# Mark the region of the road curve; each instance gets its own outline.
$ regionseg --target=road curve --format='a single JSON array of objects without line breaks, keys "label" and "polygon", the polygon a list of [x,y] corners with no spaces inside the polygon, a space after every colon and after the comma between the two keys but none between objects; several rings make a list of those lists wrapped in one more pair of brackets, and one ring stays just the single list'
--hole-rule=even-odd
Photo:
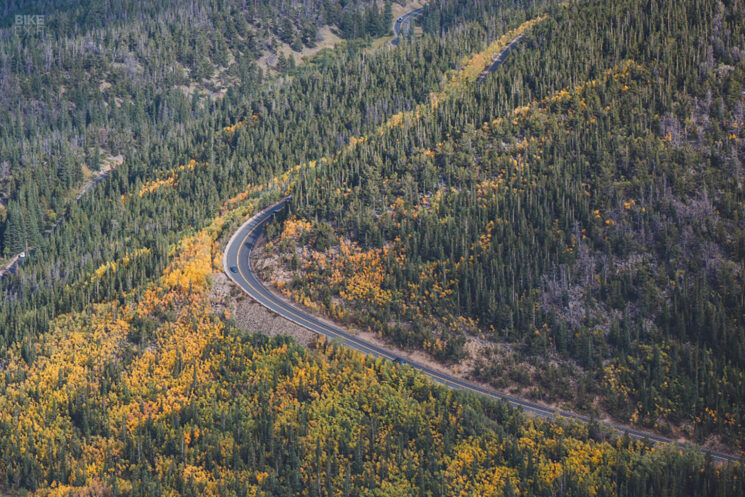
[{"label": "road curve", "polygon": [[[407,359],[391,350],[363,340],[347,330],[318,318],[303,310],[269,290],[255,274],[250,261],[251,253],[258,241],[267,222],[271,221],[276,213],[280,211],[288,201],[289,197],[265,209],[244,223],[233,235],[226,246],[223,257],[224,270],[228,277],[253,299],[274,313],[311,331],[341,343],[365,354],[407,364],[425,374],[435,381],[448,387],[456,389],[470,391],[488,398],[506,401],[532,415],[550,419],[565,418],[590,423],[591,418],[573,413],[563,411],[491,390],[464,380],[432,369],[424,365]],[[684,448],[684,444],[653,434],[602,421],[597,422],[602,425],[615,431],[628,434],[631,438],[639,440],[647,439],[658,444],[672,444]],[[716,463],[725,463],[739,461],[737,457],[722,453],[701,448],[704,453],[709,454]]]},{"label": "road curve", "polygon": [[423,14],[425,9],[424,7],[420,7],[404,14],[395,21],[393,28],[395,37],[391,42],[392,46],[396,46],[400,43],[401,37],[401,33],[408,34],[410,27],[411,20]]}]

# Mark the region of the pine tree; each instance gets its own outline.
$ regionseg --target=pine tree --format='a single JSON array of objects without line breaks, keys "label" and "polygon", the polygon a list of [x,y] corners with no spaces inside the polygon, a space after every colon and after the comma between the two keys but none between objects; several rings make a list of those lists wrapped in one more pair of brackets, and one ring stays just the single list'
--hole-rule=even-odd
[{"label": "pine tree", "polygon": [[95,172],[100,171],[101,165],[101,153],[100,146],[96,145],[93,156],[90,163],[90,169]]},{"label": "pine tree", "polygon": [[389,0],[387,0],[384,5],[383,22],[382,30],[381,34],[390,34],[392,29],[393,19],[392,2]]},{"label": "pine tree", "polygon": [[8,208],[8,220],[7,225],[5,246],[7,255],[14,255],[26,249],[27,241],[27,230],[26,225],[22,211],[16,202],[10,202]]}]

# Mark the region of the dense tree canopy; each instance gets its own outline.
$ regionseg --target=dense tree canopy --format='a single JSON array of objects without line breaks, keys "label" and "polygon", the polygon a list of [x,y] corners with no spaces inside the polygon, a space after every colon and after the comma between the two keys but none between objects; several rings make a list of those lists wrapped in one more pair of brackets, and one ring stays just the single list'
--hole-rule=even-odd
[{"label": "dense tree canopy", "polygon": [[[296,67],[265,67],[258,59],[284,44],[297,48],[314,43],[316,29],[329,24],[348,39],[378,36],[388,30],[391,10],[387,2],[55,2],[42,38],[13,35],[12,17],[50,5],[42,0],[6,4],[0,46],[0,107],[7,118],[0,127],[1,233],[5,255],[36,246],[18,272],[0,279],[0,489],[46,495],[90,494],[117,495],[743,495],[743,466],[717,467],[693,449],[679,453],[609,436],[596,426],[537,422],[504,405],[436,387],[408,367],[367,359],[323,342],[306,351],[288,339],[267,339],[237,328],[210,288],[221,263],[221,246],[240,222],[283,194],[294,193],[288,212],[269,229],[268,253],[284,264],[292,281],[266,274],[307,306],[380,332],[395,344],[425,350],[445,362],[462,359],[474,339],[491,347],[471,374],[496,386],[533,384],[532,395],[590,411],[594,400],[623,421],[685,432],[696,442],[718,435],[735,448],[743,439],[743,199],[742,2],[687,0],[670,5],[643,0],[562,2],[434,1],[420,20],[423,36],[394,48],[372,49],[366,40],[351,40]],[[476,78],[503,47],[521,36],[504,66],[479,84]],[[77,200],[81,186],[120,161],[121,165]]]},{"label": "dense tree canopy", "polygon": [[[294,186],[293,219],[273,233],[276,248],[296,278],[283,282],[292,296],[329,314],[375,329],[402,346],[421,348],[446,362],[464,358],[466,343],[494,343],[478,360],[472,374],[499,387],[515,385],[538,399],[566,401],[591,412],[597,397],[603,409],[626,422],[642,424],[667,433],[672,429],[702,442],[713,433],[741,448],[745,433],[745,338],[743,143],[745,61],[741,52],[745,35],[740,2],[714,3],[693,0],[662,8],[656,1],[588,2],[552,7],[544,19],[527,30],[500,70],[480,84],[455,85],[421,112],[395,120],[385,133],[349,151],[326,167],[304,170]],[[660,36],[657,27],[663,25],[668,36]]]},{"label": "dense tree canopy", "polygon": [[34,216],[22,225],[0,213],[0,256],[17,254],[18,240],[35,246],[42,233],[60,217],[83,185],[91,181],[105,167],[115,166],[144,139],[168,140],[194,124],[199,100],[222,95],[230,87],[255,86],[268,68],[259,65],[260,58],[279,53],[276,69],[289,68],[281,43],[300,51],[319,42],[319,29],[329,25],[347,39],[386,35],[392,23],[390,1],[381,6],[369,0],[293,2],[248,2],[233,0],[219,2],[161,1],[113,1],[55,2],[43,0],[5,4],[0,14],[0,108],[4,123],[0,130],[0,205],[14,202]]}]

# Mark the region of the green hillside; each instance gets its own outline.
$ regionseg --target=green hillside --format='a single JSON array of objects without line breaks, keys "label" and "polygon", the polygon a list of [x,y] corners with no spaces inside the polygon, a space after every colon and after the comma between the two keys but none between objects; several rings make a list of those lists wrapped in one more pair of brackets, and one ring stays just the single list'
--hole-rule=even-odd
[{"label": "green hillside", "polygon": [[[16,272],[0,278],[0,494],[52,496],[177,495],[282,496],[743,496],[744,465],[717,465],[696,446],[658,446],[606,431],[601,424],[535,420],[509,405],[438,386],[411,366],[369,358],[318,338],[304,349],[290,337],[266,338],[224,310],[243,298],[237,288],[224,289],[222,251],[236,228],[264,207],[292,193],[288,209],[270,227],[261,265],[266,281],[312,310],[375,332],[392,345],[415,351],[497,389],[599,417],[606,413],[625,423],[733,453],[742,452],[745,380],[743,264],[745,245],[742,179],[745,63],[742,1],[600,2],[435,0],[415,23],[415,36],[395,48],[383,43],[392,21],[389,2],[346,1],[86,2],[8,1],[0,15],[0,233],[4,255],[35,246]],[[322,29],[346,40],[297,65],[278,55],[315,44]],[[44,14],[45,32],[17,34],[14,16]],[[514,40],[507,62],[478,83],[482,70]],[[82,188],[110,166],[111,171],[76,201]]]},{"label": "green hillside", "polygon": [[740,449],[745,438],[743,405],[745,388],[745,335],[743,277],[745,246],[743,175],[743,124],[745,67],[740,52],[744,34],[738,3],[680,2],[663,9],[646,2],[582,2],[550,8],[547,18],[528,31],[502,67],[481,85],[465,85],[429,112],[397,126],[325,167],[311,170],[297,178],[292,208],[299,218],[276,232],[274,247],[295,277],[286,282],[296,298],[317,303],[326,313],[372,328],[403,347],[423,349],[445,363],[473,359],[472,375],[495,386],[590,412],[608,411],[618,419],[704,442],[712,435]]}]

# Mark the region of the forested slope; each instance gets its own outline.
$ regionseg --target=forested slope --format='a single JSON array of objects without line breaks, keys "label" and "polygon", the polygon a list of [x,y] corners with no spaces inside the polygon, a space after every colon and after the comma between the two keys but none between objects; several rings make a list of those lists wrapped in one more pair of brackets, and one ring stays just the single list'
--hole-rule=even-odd
[{"label": "forested slope", "polygon": [[[170,247],[185,230],[203,226],[228,199],[246,190],[248,185],[258,186],[301,165],[337,154],[354,139],[375,130],[395,112],[410,110],[426,100],[430,91],[437,89],[444,73],[486,40],[498,37],[500,31],[489,31],[479,26],[467,25],[462,30],[443,40],[431,38],[394,50],[365,54],[363,46],[353,43],[317,57],[288,77],[246,79],[209,106],[196,99],[190,101],[179,91],[174,91],[174,105],[185,120],[165,136],[145,132],[126,156],[123,164],[104,182],[71,207],[67,217],[51,238],[41,240],[33,257],[22,266],[18,274],[1,279],[3,304],[0,310],[0,328],[4,345],[21,342],[47,330],[50,319],[59,314],[80,309],[89,303],[113,299],[155,277],[168,264]],[[116,272],[101,272],[91,284],[91,275],[108,264],[133,257],[138,261]],[[513,23],[527,15],[521,9],[500,11],[502,16]]]},{"label": "forested slope", "polygon": [[[361,267],[367,292],[350,286],[344,314],[377,328],[368,298],[381,298],[378,307],[396,318],[396,326],[380,326],[392,339],[423,346],[431,337],[435,354],[459,354],[457,327],[482,327],[476,300],[461,310],[458,293],[439,282],[447,263],[432,264],[421,255],[431,247],[443,262],[447,253],[469,249],[474,230],[504,201],[499,189],[508,183],[515,202],[539,202],[527,187],[556,192],[553,168],[537,161],[535,169],[546,174],[526,180],[530,167],[510,165],[550,131],[557,139],[556,151],[581,150],[569,132],[592,117],[579,110],[581,97],[567,97],[549,87],[528,91],[519,84],[530,49],[548,57],[547,38],[561,35],[576,12],[534,5],[484,3],[486,10],[458,7],[461,19],[422,20],[438,28],[417,41],[373,52],[360,42],[346,44],[284,74],[266,74],[253,68],[216,100],[189,98],[169,83],[167,99],[149,92],[131,109],[154,127],[142,127],[117,170],[69,209],[65,220],[16,274],[2,279],[0,390],[0,488],[5,493],[44,495],[619,495],[743,495],[743,466],[716,467],[693,448],[681,453],[623,439],[611,440],[597,426],[532,421],[510,407],[439,388],[409,368],[366,358],[322,342],[306,351],[288,339],[269,340],[238,328],[211,291],[224,243],[239,223],[284,194],[294,193],[292,209],[301,215],[276,228],[276,247],[298,247],[296,264],[307,254],[327,253],[346,270]],[[618,101],[634,109],[651,69],[617,61],[590,69],[573,95],[605,86],[602,102]],[[477,88],[473,83],[492,52],[521,32],[528,43],[507,71]],[[413,282],[423,264],[432,277],[416,289],[411,305],[426,315],[420,326],[397,304],[399,284]],[[464,240],[439,247],[423,237],[447,239],[436,225],[462,212],[475,217],[454,227]],[[320,293],[307,292],[319,306],[340,301],[322,277],[313,283]],[[292,288],[302,290],[314,276],[307,265]],[[504,334],[514,344],[524,335],[518,320]],[[381,278],[381,270],[402,264],[397,280]],[[493,192],[470,202],[474,184]],[[432,229],[415,235],[410,228],[419,221]],[[477,257],[493,255],[490,237]],[[417,256],[397,261],[402,246]],[[567,174],[567,201],[577,195]],[[436,320],[449,314],[453,329]],[[514,317],[526,311],[518,302]],[[549,340],[543,350],[556,354]],[[568,84],[556,75],[556,86]]]},{"label": "forested slope", "polygon": [[404,347],[419,348],[446,362],[472,359],[472,376],[500,387],[589,412],[607,411],[622,421],[680,434],[704,443],[710,435],[741,449],[745,435],[743,406],[745,387],[745,337],[743,276],[745,253],[743,178],[744,64],[742,2],[715,3],[692,0],[669,5],[645,1],[608,2],[586,1],[552,7],[545,19],[530,29],[499,71],[481,84],[462,85],[439,102],[325,167],[302,172],[294,188],[294,216],[273,234],[274,247],[294,277],[273,277],[292,296],[333,316],[371,328]]},{"label": "forested slope", "polygon": [[[347,39],[384,35],[391,29],[391,1],[380,3],[365,0],[353,1],[272,2],[144,1],[140,0],[67,2],[40,1],[5,3],[0,14],[0,113],[4,120],[0,132],[0,255],[10,256],[40,243],[43,232],[62,216],[82,186],[108,168],[118,165],[141,142],[157,138],[165,142],[178,134],[183,139],[220,96],[230,88],[245,90],[259,85],[267,69],[259,64],[261,56],[276,59],[273,69],[288,70],[295,62],[278,49],[283,43],[298,51],[320,42],[319,29],[328,25]],[[153,171],[169,164],[152,163]]]},{"label": "forested slope", "polygon": [[0,468],[5,489],[32,490],[34,495],[375,495],[388,496],[441,495],[511,496],[518,495],[723,495],[742,495],[745,478],[742,465],[719,469],[696,452],[661,451],[624,438],[608,444],[593,427],[532,421],[510,407],[437,387],[411,369],[321,343],[313,350],[306,350],[286,339],[271,340],[236,329],[210,309],[210,275],[221,266],[218,238],[230,230],[231,216],[253,210],[256,200],[234,206],[203,230],[180,240],[174,260],[140,296],[127,295],[119,302],[107,302],[55,319],[49,332],[34,342],[38,350],[30,362],[17,347],[11,350],[0,384]]}]

